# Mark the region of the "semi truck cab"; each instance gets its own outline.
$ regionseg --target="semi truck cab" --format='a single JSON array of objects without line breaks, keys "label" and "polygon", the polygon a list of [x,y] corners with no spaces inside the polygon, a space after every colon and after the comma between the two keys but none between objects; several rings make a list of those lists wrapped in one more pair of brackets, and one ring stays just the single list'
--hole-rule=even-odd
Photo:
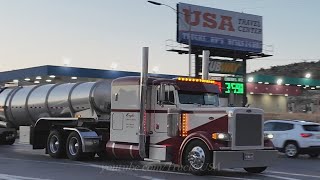
[{"label": "semi truck cab", "polygon": [[[136,158],[134,154],[138,155],[138,147],[133,148],[132,143],[139,143],[138,120],[141,114],[144,119],[144,130],[146,137],[147,155],[145,159],[151,161],[155,161],[172,162],[176,164],[189,166],[192,172],[199,173],[209,168],[216,169],[242,167],[251,172],[262,172],[269,166],[276,156],[276,152],[263,132],[263,111],[259,109],[235,107],[219,107],[219,87],[215,85],[215,81],[190,78],[165,79],[153,78],[148,79],[148,86],[146,102],[147,106],[144,112],[140,112],[139,107],[139,77],[124,77],[114,81],[112,87],[111,119],[110,140],[107,145],[107,150],[114,158],[119,157]],[[126,152],[121,148],[116,147],[127,147]]]}]

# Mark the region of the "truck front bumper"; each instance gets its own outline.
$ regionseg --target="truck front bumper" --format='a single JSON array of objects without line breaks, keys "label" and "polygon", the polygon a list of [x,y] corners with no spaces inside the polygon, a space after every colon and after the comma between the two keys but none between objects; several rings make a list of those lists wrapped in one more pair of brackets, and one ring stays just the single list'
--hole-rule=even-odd
[{"label": "truck front bumper", "polygon": [[240,151],[213,151],[213,168],[219,170],[219,169],[230,168],[238,168],[257,167],[267,167],[271,165],[277,157],[278,155],[278,151],[276,150],[244,150]]}]

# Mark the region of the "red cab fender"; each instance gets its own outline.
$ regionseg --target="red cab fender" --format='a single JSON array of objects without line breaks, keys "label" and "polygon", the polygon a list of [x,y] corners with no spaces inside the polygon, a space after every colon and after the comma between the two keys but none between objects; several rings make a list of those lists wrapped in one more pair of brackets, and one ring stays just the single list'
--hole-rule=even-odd
[{"label": "red cab fender", "polygon": [[207,146],[210,151],[213,150],[218,150],[222,145],[217,143],[212,139],[212,135],[210,133],[203,131],[198,131],[200,132],[195,132],[187,136],[183,141],[180,147],[179,151],[179,155],[178,164],[182,165],[182,158],[184,150],[188,143],[192,141],[193,140],[200,140],[204,142]]}]

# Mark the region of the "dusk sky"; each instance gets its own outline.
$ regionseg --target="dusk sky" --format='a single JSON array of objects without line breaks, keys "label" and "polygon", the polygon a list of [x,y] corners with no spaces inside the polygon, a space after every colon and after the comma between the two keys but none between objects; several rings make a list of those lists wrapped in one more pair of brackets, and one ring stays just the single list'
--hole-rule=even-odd
[{"label": "dusk sky", "polygon": [[[166,51],[166,40],[170,39],[175,40],[176,36],[176,14],[170,9],[164,6],[155,6],[144,0],[33,0],[0,0],[0,71],[4,71],[42,65],[63,65],[65,61],[69,61],[70,66],[104,69],[109,69],[112,63],[118,63],[117,70],[134,71],[140,71],[141,49],[144,45],[150,47],[150,61],[149,66],[150,72],[155,66],[159,69],[158,73],[188,75],[188,55],[180,55]],[[318,43],[320,42],[320,33],[319,13],[320,1],[316,0],[233,0],[186,0],[182,2],[221,9],[247,13],[263,16],[263,44],[273,45],[272,57],[256,60],[249,60],[248,72],[258,69],[272,66],[320,59],[320,52]],[[157,1],[175,7],[179,1],[173,0],[160,0]]]}]

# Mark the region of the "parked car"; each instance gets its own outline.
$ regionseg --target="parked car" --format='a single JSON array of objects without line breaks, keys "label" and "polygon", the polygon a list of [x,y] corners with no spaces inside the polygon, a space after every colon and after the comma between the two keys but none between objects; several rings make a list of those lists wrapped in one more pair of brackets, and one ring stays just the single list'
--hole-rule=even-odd
[{"label": "parked car", "polygon": [[276,148],[281,152],[285,153],[286,156],[290,158],[294,158],[301,154],[308,154],[310,157],[315,158],[319,156],[320,152],[320,124],[312,122],[308,122],[300,120],[269,120],[264,123],[264,129],[265,133],[273,137],[271,140]]}]

